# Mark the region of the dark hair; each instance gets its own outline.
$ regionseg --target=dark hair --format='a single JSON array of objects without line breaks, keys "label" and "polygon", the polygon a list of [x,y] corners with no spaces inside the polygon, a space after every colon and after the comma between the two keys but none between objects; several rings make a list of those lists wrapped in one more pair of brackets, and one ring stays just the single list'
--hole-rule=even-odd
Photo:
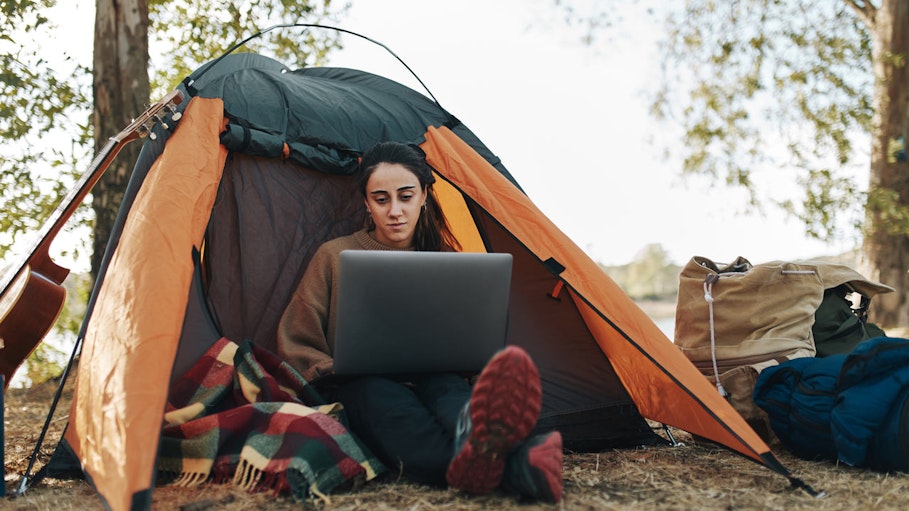
[{"label": "dark hair", "polygon": [[[450,230],[446,219],[439,205],[432,186],[435,180],[432,169],[425,161],[425,154],[419,147],[396,142],[380,142],[364,152],[361,159],[357,184],[362,196],[367,196],[366,187],[369,179],[380,163],[400,164],[414,174],[418,179],[422,189],[427,193],[426,207],[421,214],[414,232],[413,244],[416,251],[460,250],[460,245]],[[367,223],[367,230],[374,230],[376,225]]]}]

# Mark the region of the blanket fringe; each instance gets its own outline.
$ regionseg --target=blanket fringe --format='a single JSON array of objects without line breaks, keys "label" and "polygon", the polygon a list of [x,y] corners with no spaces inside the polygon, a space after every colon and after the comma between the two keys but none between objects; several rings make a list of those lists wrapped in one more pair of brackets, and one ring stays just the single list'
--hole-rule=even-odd
[{"label": "blanket fringe", "polygon": [[[290,491],[290,486],[285,472],[274,473],[258,469],[248,461],[242,461],[237,464],[217,464],[210,473],[186,471],[179,472],[159,470],[159,481],[163,484],[180,487],[190,487],[197,486],[210,482],[214,484],[231,484],[250,493],[269,491],[279,494],[284,491]],[[328,503],[329,499],[320,493],[313,482],[314,494],[318,494],[318,498]]]},{"label": "blanket fringe", "polygon": [[170,483],[171,486],[186,487],[198,486],[204,483],[209,479],[209,474],[200,472],[182,472],[175,480]]},{"label": "blanket fringe", "polygon": [[240,488],[248,492],[253,492],[258,486],[262,479],[263,471],[257,468],[245,460],[241,460],[237,467],[233,480],[233,483]]},{"label": "blanket fringe", "polygon": [[319,491],[317,483],[313,483],[309,489],[312,496],[321,500],[323,504],[327,505],[331,505],[331,500],[329,496],[323,492]]}]

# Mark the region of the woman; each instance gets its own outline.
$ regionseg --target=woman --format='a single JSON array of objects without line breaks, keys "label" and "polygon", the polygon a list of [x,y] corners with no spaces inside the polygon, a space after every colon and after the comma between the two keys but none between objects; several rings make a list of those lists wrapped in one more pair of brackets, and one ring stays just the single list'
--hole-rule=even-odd
[{"label": "woman", "polygon": [[541,394],[539,372],[525,351],[512,345],[493,356],[472,387],[464,378],[451,374],[436,374],[406,384],[382,377],[363,377],[333,385],[320,385],[319,378],[332,374],[332,345],[335,323],[336,288],[332,285],[337,276],[341,250],[395,250],[446,251],[460,248],[449,228],[431,187],[435,179],[419,148],[389,142],[378,144],[363,154],[358,182],[367,210],[366,228],[353,234],[329,241],[317,250],[280,321],[278,336],[279,354],[331,400],[343,403],[353,432],[361,437],[385,463],[413,481],[435,485],[448,485],[473,494],[489,493],[500,487],[532,499],[556,502],[561,498],[562,446],[558,431],[526,439],[539,417]]}]

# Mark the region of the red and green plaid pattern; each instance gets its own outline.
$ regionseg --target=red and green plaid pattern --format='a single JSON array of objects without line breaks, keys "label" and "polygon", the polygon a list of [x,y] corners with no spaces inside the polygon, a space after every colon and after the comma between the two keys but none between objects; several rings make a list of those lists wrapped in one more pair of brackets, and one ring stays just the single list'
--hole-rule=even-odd
[{"label": "red and green plaid pattern", "polygon": [[239,345],[222,338],[172,387],[166,412],[157,466],[162,477],[172,479],[174,484],[193,485],[209,481],[222,483],[230,481],[250,491],[266,490],[289,491],[298,499],[325,495],[346,482],[355,485],[373,478],[385,469],[381,464],[345,427],[343,413],[339,404],[325,404],[310,385],[291,367],[270,353],[248,342]]}]

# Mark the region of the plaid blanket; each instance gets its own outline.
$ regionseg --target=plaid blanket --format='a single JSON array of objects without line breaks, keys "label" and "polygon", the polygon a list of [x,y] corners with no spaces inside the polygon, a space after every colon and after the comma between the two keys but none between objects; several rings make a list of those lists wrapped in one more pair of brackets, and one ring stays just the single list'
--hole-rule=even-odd
[{"label": "plaid blanket", "polygon": [[355,486],[373,478],[385,470],[381,463],[347,430],[340,404],[326,404],[295,370],[272,354],[248,342],[240,345],[222,338],[172,387],[167,406],[157,465],[161,479],[179,485],[197,485],[209,481],[221,483],[230,481],[249,491],[290,491],[299,501],[313,496],[325,499],[329,492],[343,485]]}]

